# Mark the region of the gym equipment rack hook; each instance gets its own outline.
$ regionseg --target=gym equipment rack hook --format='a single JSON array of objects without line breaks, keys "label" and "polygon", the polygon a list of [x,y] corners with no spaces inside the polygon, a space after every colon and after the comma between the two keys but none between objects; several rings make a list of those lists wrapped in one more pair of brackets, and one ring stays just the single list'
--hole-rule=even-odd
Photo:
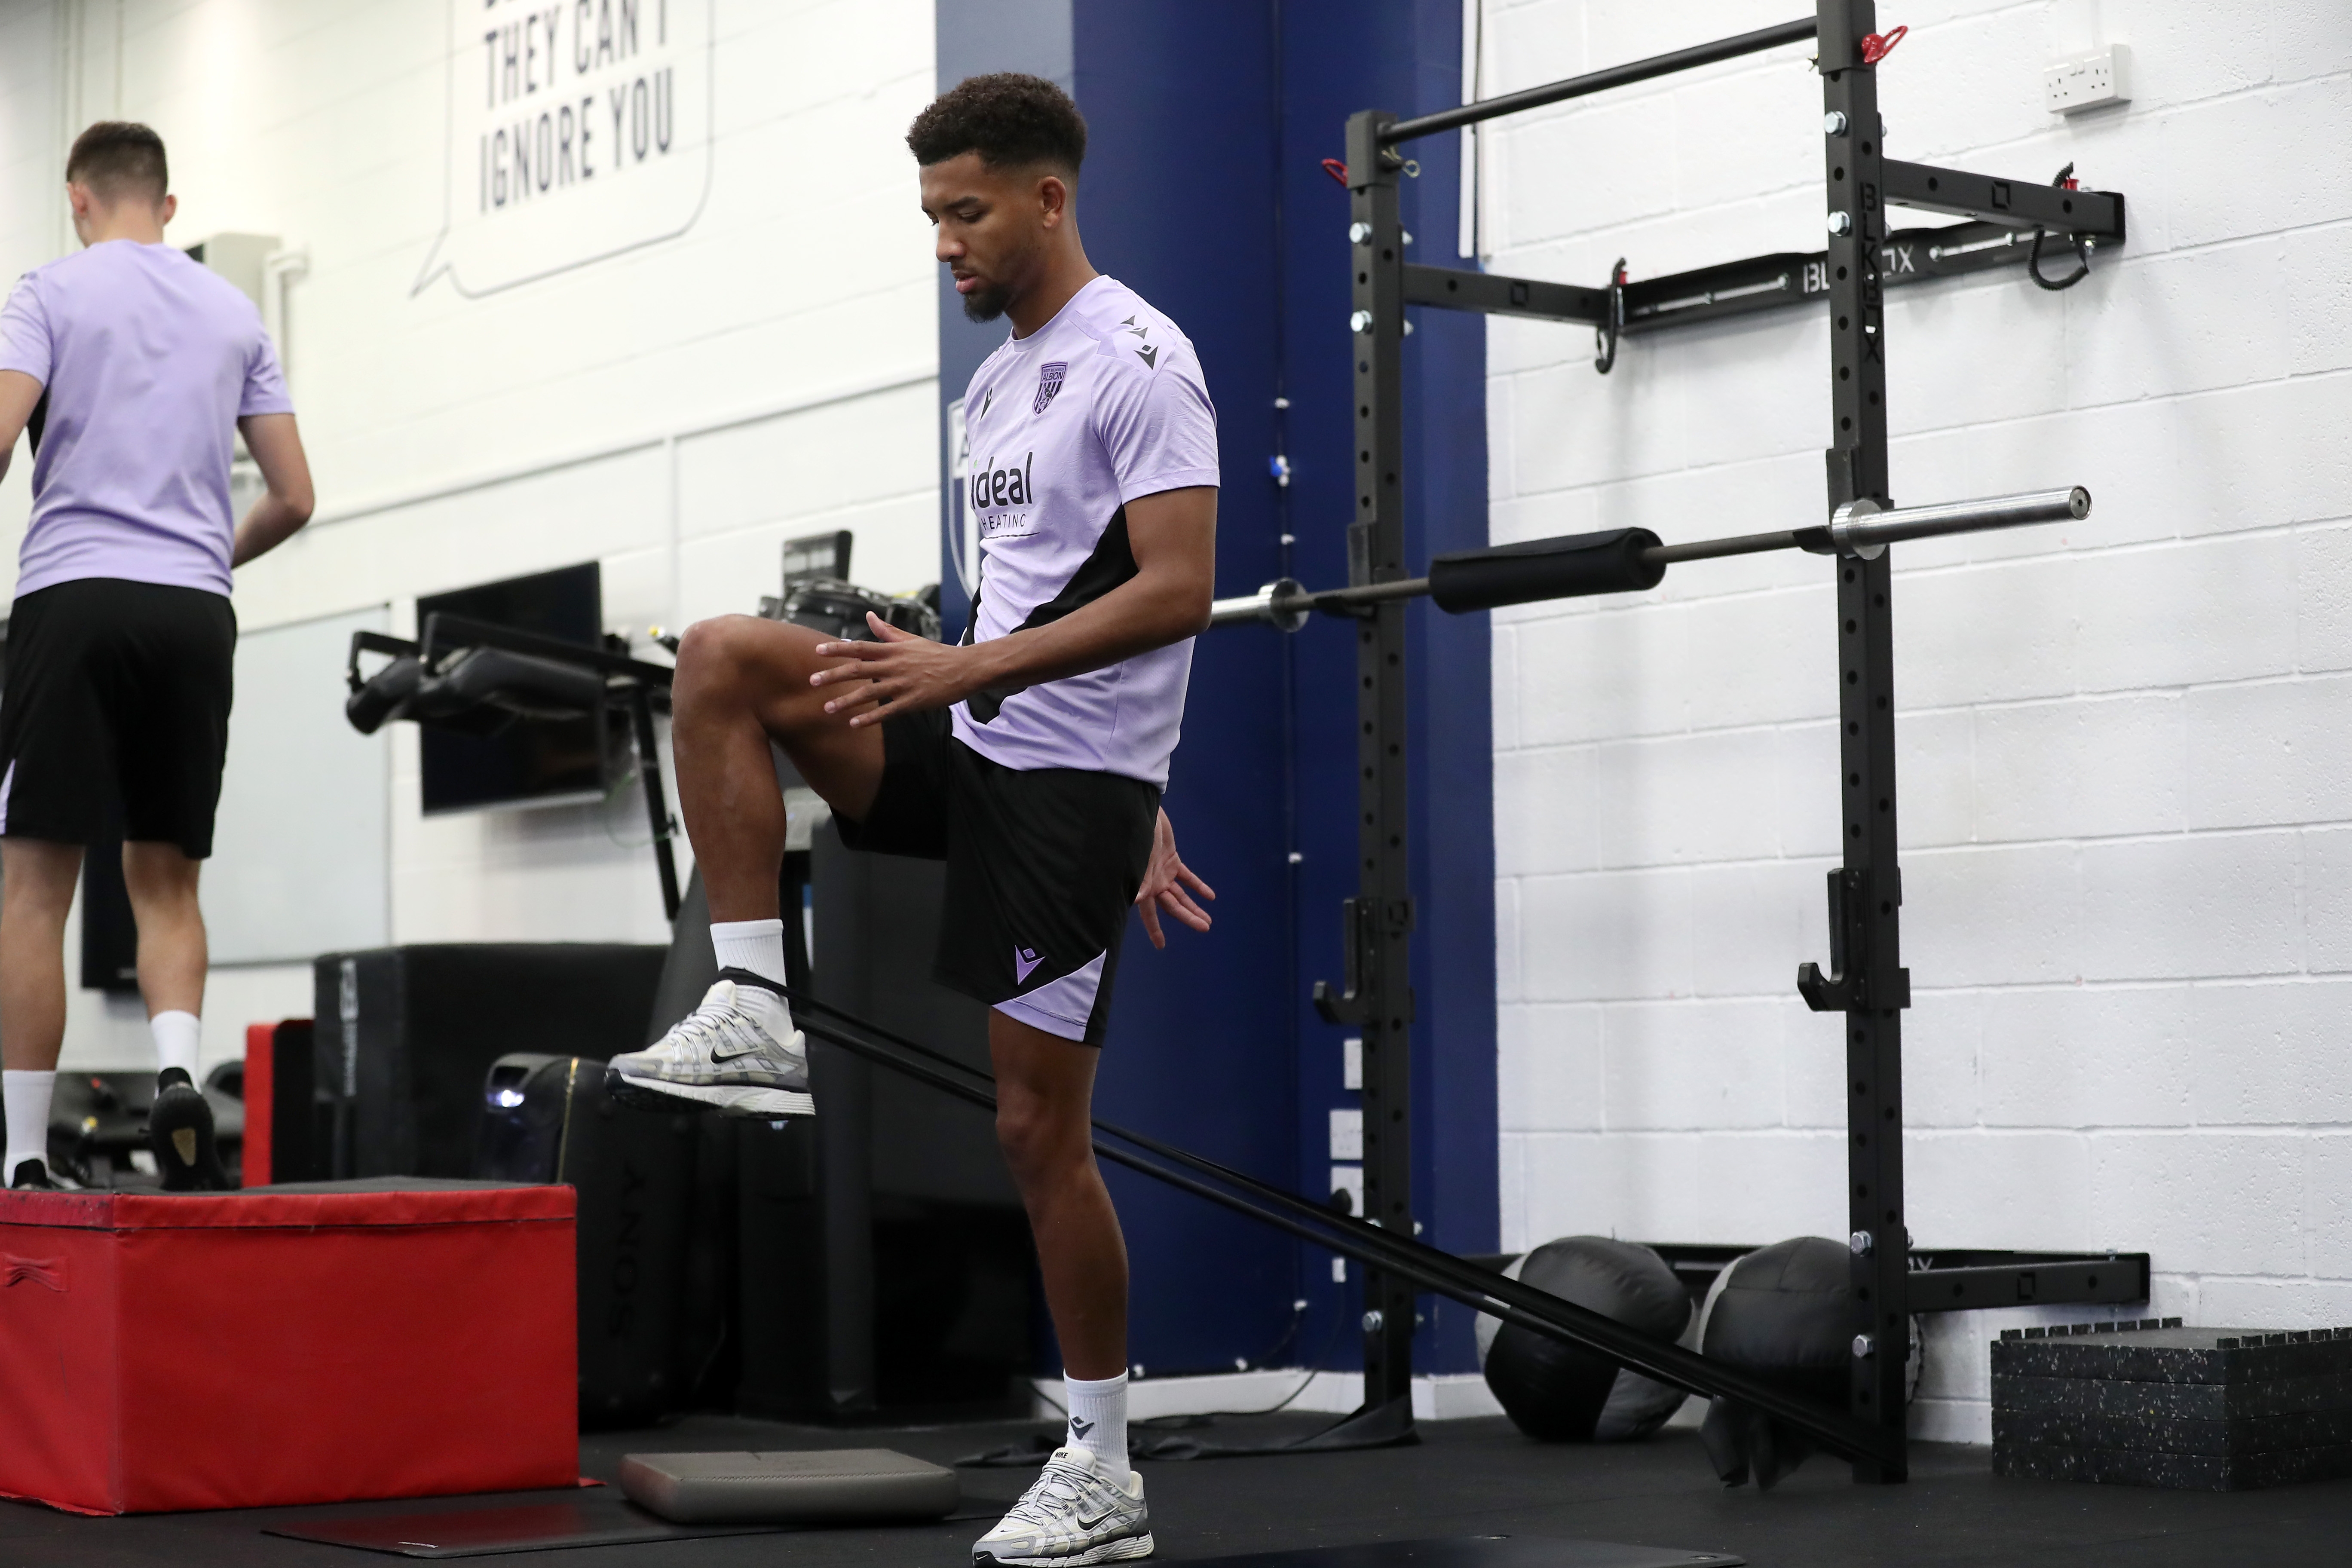
[{"label": "gym equipment rack hook", "polygon": [[1626,258],[1621,256],[1613,265],[1606,289],[1605,321],[1595,328],[1596,356],[1593,366],[1598,374],[1608,374],[1613,369],[1620,334],[1625,322],[1624,287],[1627,281]]}]

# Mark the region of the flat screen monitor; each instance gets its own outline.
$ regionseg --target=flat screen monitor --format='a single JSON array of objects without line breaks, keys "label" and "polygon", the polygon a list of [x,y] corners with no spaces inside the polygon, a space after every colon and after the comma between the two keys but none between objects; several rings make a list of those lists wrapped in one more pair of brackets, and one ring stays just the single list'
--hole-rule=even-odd
[{"label": "flat screen monitor", "polygon": [[[612,727],[601,715],[572,720],[512,720],[490,733],[478,735],[436,726],[423,726],[420,732],[423,810],[429,815],[500,807],[553,805],[601,797],[614,775]],[[600,567],[591,563],[418,598],[416,625],[421,637],[433,614],[454,615],[592,647],[598,646],[603,633]]]}]

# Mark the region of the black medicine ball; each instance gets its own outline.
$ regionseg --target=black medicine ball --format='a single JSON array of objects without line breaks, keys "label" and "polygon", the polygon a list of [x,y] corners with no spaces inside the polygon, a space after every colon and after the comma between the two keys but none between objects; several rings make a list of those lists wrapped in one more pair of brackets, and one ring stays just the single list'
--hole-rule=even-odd
[{"label": "black medicine ball", "polygon": [[[1747,1254],[1728,1267],[1709,1297],[1701,1335],[1703,1354],[1750,1373],[1796,1396],[1833,1410],[1845,1408],[1852,1349],[1851,1258],[1847,1247],[1828,1239],[1800,1237]],[[1751,1477],[1767,1490],[1808,1458],[1811,1445],[1800,1434],[1735,1400],[1714,1399],[1701,1430],[1710,1459],[1724,1484],[1736,1487]]]},{"label": "black medicine ball", "polygon": [[1708,1310],[1701,1350],[1706,1356],[1749,1372],[1791,1394],[1835,1408],[1844,1407],[1852,1342],[1851,1259],[1847,1247],[1819,1237],[1798,1237],[1748,1253],[1732,1264]]},{"label": "black medicine ball", "polygon": [[[1548,1441],[1622,1441],[1646,1436],[1669,1417],[1685,1396],[1605,1357],[1517,1325],[1505,1324],[1495,1331],[1485,1358],[1486,1381],[1514,1424],[1530,1436]],[[1691,1300],[1681,1283],[1655,1252],[1646,1247],[1591,1236],[1555,1239],[1528,1255],[1513,1271],[1521,1281],[1633,1328],[1648,1337],[1671,1344],[1681,1335],[1690,1317]]]}]

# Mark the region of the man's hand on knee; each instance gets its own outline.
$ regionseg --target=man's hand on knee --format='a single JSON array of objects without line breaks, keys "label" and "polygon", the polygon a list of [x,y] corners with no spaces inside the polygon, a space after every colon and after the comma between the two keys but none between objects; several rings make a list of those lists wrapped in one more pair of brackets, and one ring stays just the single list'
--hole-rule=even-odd
[{"label": "man's hand on knee", "polygon": [[812,673],[809,684],[827,691],[824,712],[845,720],[853,729],[877,723],[895,714],[945,707],[968,696],[982,684],[974,647],[942,644],[898,628],[868,611],[867,621],[879,641],[823,641],[814,650],[818,659],[845,661]]}]

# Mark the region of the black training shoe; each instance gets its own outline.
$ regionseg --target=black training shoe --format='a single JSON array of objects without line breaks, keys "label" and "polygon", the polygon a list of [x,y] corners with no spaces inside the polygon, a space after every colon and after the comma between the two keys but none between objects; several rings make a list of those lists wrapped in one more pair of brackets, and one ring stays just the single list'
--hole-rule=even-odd
[{"label": "black training shoe", "polygon": [[157,1094],[149,1116],[148,1135],[165,1191],[227,1191],[231,1184],[217,1154],[213,1113],[208,1103],[184,1069],[171,1067],[159,1074]]},{"label": "black training shoe", "polygon": [[12,1190],[61,1190],[58,1184],[51,1176],[44,1161],[37,1159],[26,1159],[19,1162],[13,1173],[10,1184]]}]

